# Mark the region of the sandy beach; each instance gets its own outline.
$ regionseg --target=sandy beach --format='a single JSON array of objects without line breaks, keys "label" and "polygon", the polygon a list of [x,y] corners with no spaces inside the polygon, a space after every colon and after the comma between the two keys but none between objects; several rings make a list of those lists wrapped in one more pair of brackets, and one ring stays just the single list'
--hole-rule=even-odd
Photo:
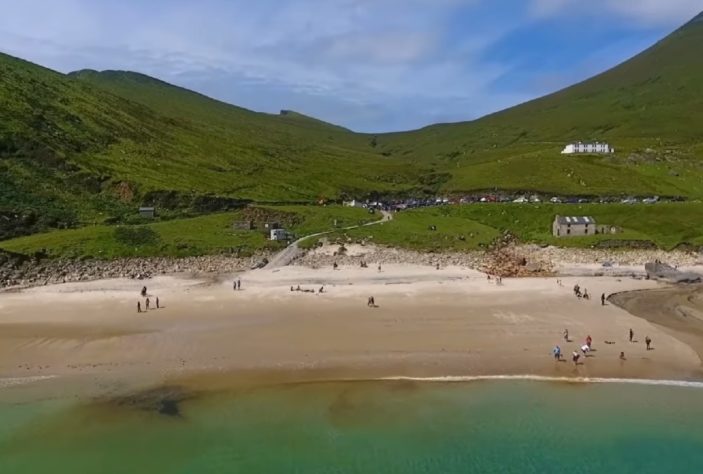
[{"label": "sandy beach", "polygon": [[[662,288],[655,282],[629,278],[603,277],[579,277],[547,278],[504,279],[500,286],[483,274],[460,267],[441,268],[396,264],[375,268],[350,267],[312,269],[299,266],[251,271],[218,279],[193,279],[164,276],[142,281],[117,279],[34,288],[0,295],[0,380],[39,380],[36,384],[63,386],[71,380],[92,394],[134,386],[190,382],[200,388],[254,380],[301,380],[527,374],[562,377],[657,378],[688,380],[702,378],[696,335],[685,338],[667,328],[632,315],[612,303],[602,307],[599,295]],[[570,361],[571,352],[578,349],[589,335],[593,338],[593,352],[576,366]],[[142,285],[147,285],[153,309],[136,313]],[[592,300],[576,299],[571,288],[576,284],[589,291]],[[550,353],[555,344],[559,344],[567,361],[555,362]],[[232,281],[241,278],[242,290],[232,291]],[[373,296],[378,308],[368,308],[367,297]],[[646,351],[644,337],[653,339],[652,350]],[[628,329],[633,328],[636,342],[628,342]],[[563,329],[568,329],[571,342],[563,341]],[[162,307],[154,310],[156,296]],[[619,360],[621,350],[627,359]]]}]

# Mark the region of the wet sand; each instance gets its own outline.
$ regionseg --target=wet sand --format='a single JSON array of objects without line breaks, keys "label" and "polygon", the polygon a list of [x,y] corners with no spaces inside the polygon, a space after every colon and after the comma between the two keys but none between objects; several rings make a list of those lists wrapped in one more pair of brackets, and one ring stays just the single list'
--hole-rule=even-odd
[{"label": "wet sand", "polygon": [[643,291],[634,291],[612,295],[611,302],[619,306],[634,315],[644,319],[657,326],[662,328],[668,333],[687,344],[697,352],[699,357],[703,358],[703,285],[684,285]]},{"label": "wet sand", "polygon": [[[378,270],[343,267],[339,270],[290,267],[272,271],[260,270],[239,275],[244,289],[232,291],[232,277],[209,281],[160,277],[149,281],[111,280],[37,288],[0,296],[0,380],[51,376],[36,383],[45,395],[57,391],[95,395],[118,394],[161,385],[213,389],[249,384],[374,378],[528,374],[561,377],[655,378],[684,380],[701,379],[701,358],[692,348],[695,341],[634,316],[612,304],[600,306],[599,294],[659,288],[656,282],[614,278],[564,278],[560,287],[554,278],[514,279],[497,285],[482,274],[457,267],[442,268],[396,265]],[[569,361],[555,362],[550,354],[553,346],[559,343],[566,358],[583,344],[587,335],[592,335],[594,351],[576,366]],[[136,306],[142,284],[146,284],[153,299],[158,296],[164,308],[138,314]],[[575,299],[571,289],[577,283],[593,295],[590,301]],[[289,291],[300,284],[303,289],[317,290],[324,284],[324,294]],[[652,337],[654,350],[645,350],[644,335]],[[630,327],[636,332],[637,344],[626,341]],[[365,300],[373,294],[379,307],[368,308]],[[568,328],[572,342],[563,342],[562,331]],[[617,357],[624,350],[627,361]]]}]

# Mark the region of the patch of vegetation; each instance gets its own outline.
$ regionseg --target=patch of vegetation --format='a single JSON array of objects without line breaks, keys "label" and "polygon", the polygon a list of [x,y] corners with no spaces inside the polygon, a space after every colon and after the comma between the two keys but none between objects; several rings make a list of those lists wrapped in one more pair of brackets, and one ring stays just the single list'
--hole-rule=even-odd
[{"label": "patch of vegetation", "polygon": [[496,229],[476,221],[467,219],[457,215],[443,212],[444,208],[429,208],[425,209],[402,212],[396,214],[393,220],[385,223],[337,233],[334,237],[349,237],[355,240],[363,240],[371,243],[425,251],[440,251],[455,250],[459,251],[479,249],[494,240],[500,234]]},{"label": "patch of vegetation", "polygon": [[[668,250],[680,247],[700,248],[703,244],[703,222],[697,216],[703,215],[703,203],[662,203],[653,205],[597,204],[578,205],[560,204],[512,204],[479,204],[410,210],[397,214],[394,220],[380,225],[350,231],[345,234],[355,239],[420,250],[464,250],[480,248],[491,243],[495,237],[507,231],[515,235],[524,242],[555,245],[565,247],[624,247],[633,248],[654,246]],[[552,236],[551,225],[556,214],[572,216],[593,216],[600,225],[616,226],[621,232],[585,237],[557,238]],[[436,230],[431,230],[431,226],[436,226]]]},{"label": "patch of vegetation", "polygon": [[[167,256],[176,257],[221,254],[247,256],[262,250],[276,251],[283,248],[285,243],[268,241],[268,231],[261,225],[268,217],[263,217],[254,230],[238,230],[233,227],[234,222],[251,218],[252,210],[239,210],[234,212],[220,213],[194,218],[180,219],[135,226],[110,226],[100,225],[38,234],[0,242],[0,249],[26,255],[32,255],[38,252],[53,257],[79,258],[84,257],[103,258]],[[379,219],[380,215],[372,215],[363,209],[334,206],[323,207],[303,206],[287,206],[281,207],[265,206],[255,208],[261,216],[276,217],[287,215],[291,225],[288,229],[292,234],[300,236],[334,229],[335,220],[338,226],[354,225]]]},{"label": "patch of vegetation", "polygon": [[115,242],[121,245],[136,247],[148,245],[154,245],[158,244],[160,240],[159,235],[154,229],[144,226],[135,226],[131,227],[125,226],[119,226],[114,229],[114,238]]}]

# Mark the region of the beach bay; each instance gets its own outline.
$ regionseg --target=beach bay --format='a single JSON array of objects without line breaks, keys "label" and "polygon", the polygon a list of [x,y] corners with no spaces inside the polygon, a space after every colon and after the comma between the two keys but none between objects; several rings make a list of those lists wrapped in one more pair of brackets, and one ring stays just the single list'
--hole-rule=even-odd
[{"label": "beach bay", "polygon": [[[396,265],[378,269],[343,266],[338,269],[290,267],[209,278],[160,277],[143,281],[117,279],[34,288],[0,295],[0,408],[0,469],[4,473],[45,472],[432,472],[640,472],[691,472],[703,443],[700,434],[701,361],[695,345],[658,323],[636,317],[614,304],[601,305],[599,294],[670,291],[657,282],[621,277],[505,278],[501,284],[481,273],[459,267]],[[574,366],[568,358],[590,334],[594,351]],[[145,312],[135,311],[141,286],[146,284],[153,308]],[[591,300],[575,298],[572,288],[576,283],[590,292]],[[567,360],[556,362],[550,352],[559,343]],[[646,351],[644,336],[653,339],[653,350]],[[367,307],[368,296],[375,296],[376,308]],[[231,289],[236,278],[242,281],[242,290]],[[636,342],[628,342],[628,329],[633,329]],[[563,329],[569,329],[570,342],[563,341]],[[161,307],[153,310],[158,295]]]}]

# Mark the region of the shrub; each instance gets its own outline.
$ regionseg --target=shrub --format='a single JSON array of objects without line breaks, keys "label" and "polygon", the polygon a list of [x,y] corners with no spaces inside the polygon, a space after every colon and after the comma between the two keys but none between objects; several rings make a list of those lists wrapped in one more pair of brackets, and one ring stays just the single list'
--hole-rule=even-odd
[{"label": "shrub", "polygon": [[157,244],[160,240],[159,234],[151,228],[143,226],[132,227],[124,226],[115,228],[114,235],[116,241],[122,244],[134,247],[139,246]]}]

